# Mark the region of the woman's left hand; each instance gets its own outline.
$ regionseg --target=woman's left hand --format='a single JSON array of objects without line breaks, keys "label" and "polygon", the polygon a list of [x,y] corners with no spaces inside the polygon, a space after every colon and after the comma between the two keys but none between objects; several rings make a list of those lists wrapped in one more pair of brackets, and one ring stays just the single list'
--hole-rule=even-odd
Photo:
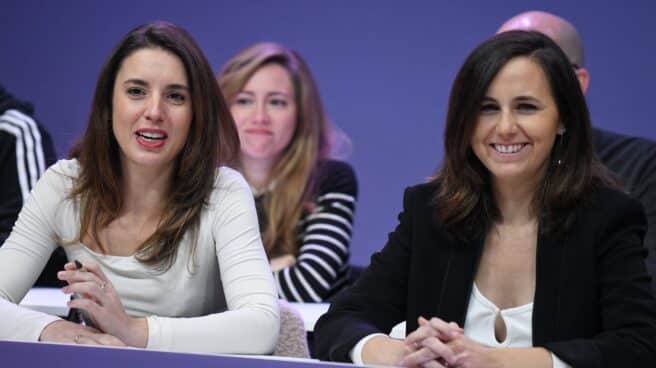
[{"label": "woman's left hand", "polygon": [[483,345],[472,340],[463,334],[460,334],[450,340],[447,344],[456,355],[455,361],[449,367],[476,368],[491,368],[500,366],[499,362],[494,359],[493,348]]},{"label": "woman's left hand", "polygon": [[97,264],[92,262],[85,263],[82,269],[77,269],[75,263],[70,262],[65,265],[65,270],[58,272],[58,278],[70,284],[62,289],[66,294],[77,293],[83,297],[71,300],[68,304],[69,307],[84,310],[94,323],[101,331],[115,336],[130,346],[139,347],[146,347],[148,332],[146,318],[132,318],[126,312],[115,289]]},{"label": "woman's left hand", "polygon": [[274,272],[279,271],[285,268],[290,267],[296,263],[296,259],[294,256],[290,254],[286,254],[286,255],[275,257],[270,260],[270,266],[272,271]]}]

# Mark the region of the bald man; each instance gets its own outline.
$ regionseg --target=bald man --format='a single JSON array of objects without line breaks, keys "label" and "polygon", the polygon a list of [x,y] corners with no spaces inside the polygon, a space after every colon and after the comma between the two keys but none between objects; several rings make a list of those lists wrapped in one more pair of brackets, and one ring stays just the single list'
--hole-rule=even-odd
[{"label": "bald man", "polygon": [[[652,277],[652,288],[656,293],[656,142],[641,138],[630,137],[599,129],[593,127],[593,136],[596,153],[600,160],[614,173],[621,179],[628,193],[640,201],[644,207],[648,223],[648,229],[644,243],[648,249],[647,268]],[[583,44],[577,31],[573,25],[564,19],[553,14],[540,11],[531,11],[517,15],[510,19],[501,26],[497,33],[512,30],[531,30],[540,32],[548,36],[558,44],[568,57],[579,80],[582,91],[586,94],[590,81],[590,76],[585,66]]]}]

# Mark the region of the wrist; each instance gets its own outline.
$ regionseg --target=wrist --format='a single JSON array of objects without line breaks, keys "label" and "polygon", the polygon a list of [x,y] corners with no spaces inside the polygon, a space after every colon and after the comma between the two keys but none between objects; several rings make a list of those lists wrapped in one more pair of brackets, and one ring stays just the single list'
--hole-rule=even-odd
[{"label": "wrist", "polygon": [[385,335],[380,335],[372,338],[365,344],[362,350],[362,362],[367,365],[398,365],[402,358],[406,356],[411,351],[405,344],[403,340],[394,339]]},{"label": "wrist", "polygon": [[501,368],[507,366],[504,362],[504,353],[506,353],[507,349],[501,348],[489,348],[485,347],[483,351],[484,362],[485,361],[489,363],[489,367],[497,368]]},{"label": "wrist", "polygon": [[127,325],[126,333],[122,336],[115,336],[123,341],[126,345],[141,348],[145,348],[147,344],[148,336],[148,327],[146,318],[142,317],[138,318],[134,317],[128,317],[129,319]]}]

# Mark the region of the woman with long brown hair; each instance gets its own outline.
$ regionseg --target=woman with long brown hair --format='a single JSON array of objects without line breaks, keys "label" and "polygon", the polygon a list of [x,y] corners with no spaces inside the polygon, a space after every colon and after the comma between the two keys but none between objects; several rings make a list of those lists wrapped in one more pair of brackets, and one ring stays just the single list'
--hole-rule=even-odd
[{"label": "woman with long brown hair", "polygon": [[230,106],[241,141],[241,151],[234,163],[235,167],[242,172],[250,185],[256,200],[264,243],[278,287],[280,297],[292,301],[319,302],[330,298],[346,284],[349,276],[349,249],[357,191],[357,182],[352,169],[347,163],[329,158],[339,135],[328,121],[324,113],[317,86],[305,61],[293,50],[275,43],[257,43],[239,52],[226,63],[217,77],[222,91]]},{"label": "woman with long brown hair", "polygon": [[[137,27],[122,39],[105,62],[98,79],[86,133],[72,152],[72,159],[59,161],[44,174],[22,211],[15,228],[0,251],[0,269],[4,270],[0,283],[0,338],[91,344],[123,345],[164,350],[260,354],[272,352],[277,338],[279,320],[276,293],[258,231],[256,213],[248,186],[238,172],[216,164],[231,162],[240,145],[229,110],[221,96],[205,56],[188,33],[175,25],[158,22]],[[78,296],[68,306],[82,312],[86,326],[15,306],[29,289],[57,245],[63,246],[69,261],[57,276],[69,284],[62,291]]]},{"label": "woman with long brown hair", "polygon": [[[498,34],[475,48],[461,67],[451,89],[444,137],[445,155],[441,169],[431,182],[406,189],[398,226],[357,283],[337,297],[313,329],[319,358],[369,364],[432,367],[652,367],[656,358],[656,307],[644,261],[645,216],[639,203],[620,191],[593,153],[589,114],[579,83],[567,57],[553,41],[540,33],[517,31]],[[386,336],[393,326],[405,320],[408,334],[404,341]]]}]

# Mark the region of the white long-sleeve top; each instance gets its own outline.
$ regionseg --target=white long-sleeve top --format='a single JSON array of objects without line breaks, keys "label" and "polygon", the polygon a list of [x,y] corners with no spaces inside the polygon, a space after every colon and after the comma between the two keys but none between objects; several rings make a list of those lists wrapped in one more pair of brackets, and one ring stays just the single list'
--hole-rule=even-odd
[{"label": "white long-sleeve top", "polygon": [[[185,234],[173,266],[162,274],[137,261],[134,256],[125,257],[99,254],[78,243],[63,246],[69,260],[92,261],[98,263],[116,290],[128,315],[147,318],[148,330],[147,348],[175,351],[193,352],[265,354],[273,351],[279,331],[279,313],[276,289],[261,241],[256,213],[250,189],[240,174],[231,169],[223,167],[217,170],[214,190],[201,214],[196,251],[192,259],[190,253],[192,233]],[[80,227],[80,206],[77,200],[68,197],[79,172],[77,160],[62,160],[51,167],[39,181],[22,210],[11,234],[0,250],[0,339],[37,341],[44,327],[59,318],[17,306],[37,278],[53,250],[60,245],[77,238]]]}]

